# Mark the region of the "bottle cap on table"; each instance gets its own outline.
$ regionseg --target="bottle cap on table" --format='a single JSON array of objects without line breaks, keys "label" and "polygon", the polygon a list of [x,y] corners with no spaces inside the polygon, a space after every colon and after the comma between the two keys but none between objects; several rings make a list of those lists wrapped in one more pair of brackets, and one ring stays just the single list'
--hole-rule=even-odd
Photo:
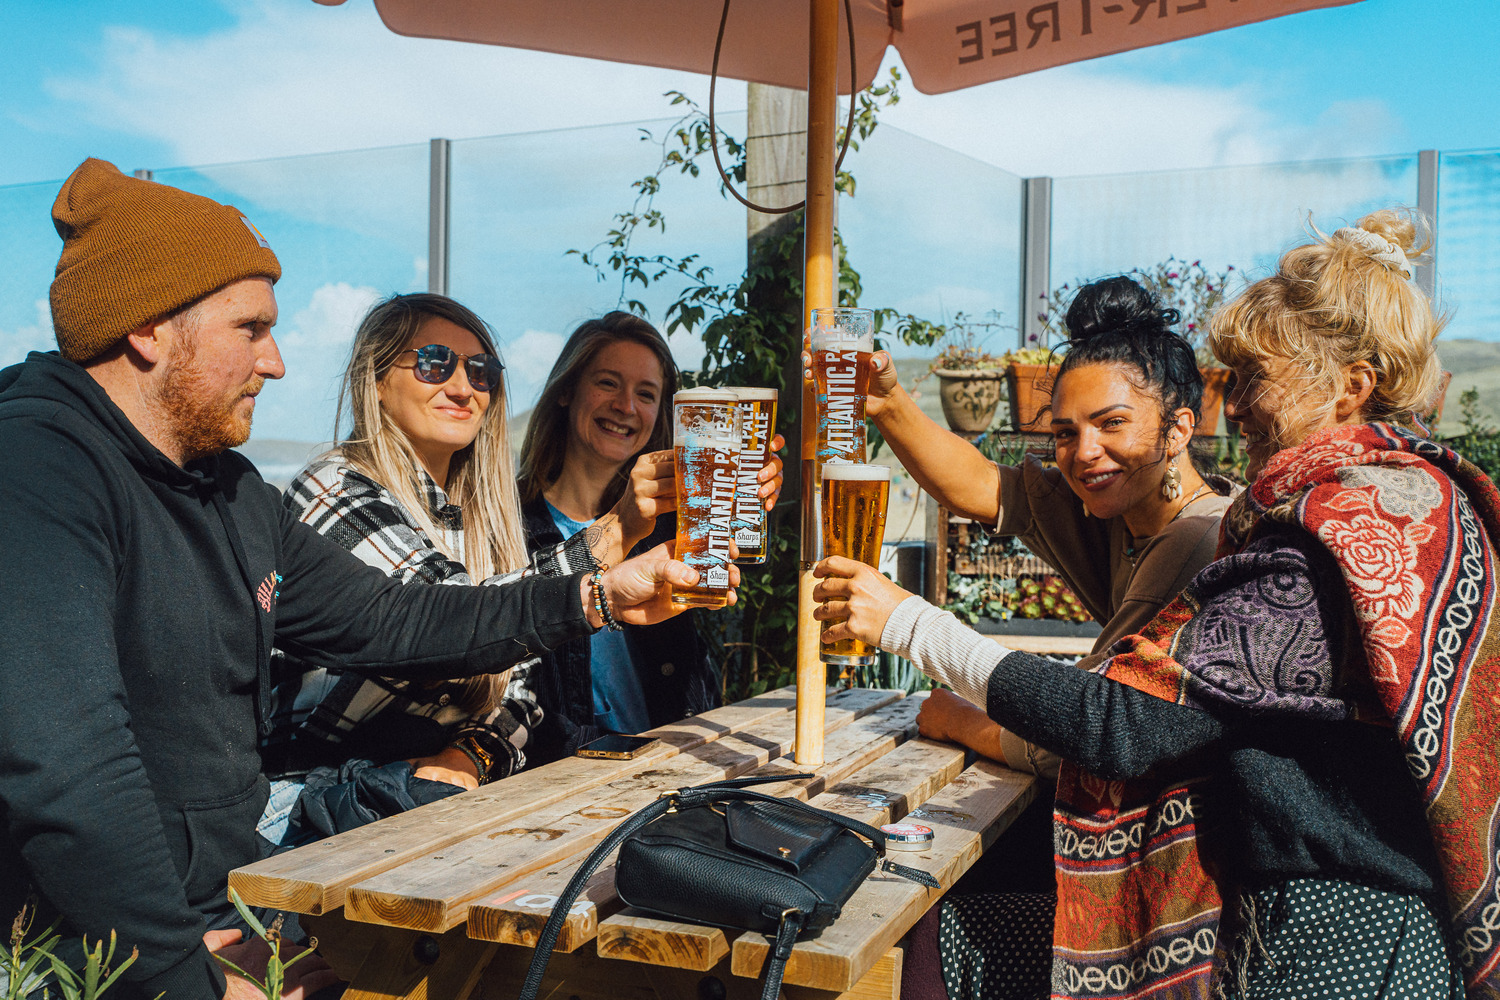
[{"label": "bottle cap on table", "polygon": [[886,847],[891,850],[920,852],[929,849],[932,845],[934,836],[932,828],[914,823],[894,823],[885,825],[880,828],[886,839]]}]

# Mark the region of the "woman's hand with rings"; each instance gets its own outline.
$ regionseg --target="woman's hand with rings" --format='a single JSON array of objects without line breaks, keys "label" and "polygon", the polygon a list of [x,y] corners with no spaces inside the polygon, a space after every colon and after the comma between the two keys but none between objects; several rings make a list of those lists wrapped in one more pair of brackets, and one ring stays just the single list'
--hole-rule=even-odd
[{"label": "woman's hand with rings", "polygon": [[813,599],[819,604],[814,610],[814,619],[835,623],[822,632],[822,641],[828,643],[852,637],[874,646],[879,645],[887,621],[897,605],[912,595],[867,564],[839,556],[831,556],[818,563],[812,571],[819,580],[813,591]]},{"label": "woman's hand with rings", "polygon": [[[873,419],[880,414],[890,396],[899,388],[898,376],[891,356],[887,351],[882,350],[874,353],[871,358],[871,373],[866,398],[866,415]],[[804,379],[813,381],[812,358],[809,352],[803,350],[801,357]]]}]

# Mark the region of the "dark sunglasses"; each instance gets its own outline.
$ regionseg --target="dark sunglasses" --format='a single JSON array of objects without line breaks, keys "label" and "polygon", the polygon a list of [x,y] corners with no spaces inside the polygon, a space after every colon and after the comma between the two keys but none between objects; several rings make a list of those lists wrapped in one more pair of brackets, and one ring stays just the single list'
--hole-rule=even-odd
[{"label": "dark sunglasses", "polygon": [[500,387],[504,365],[491,354],[467,355],[460,354],[442,344],[429,344],[418,348],[401,352],[401,356],[414,353],[417,359],[412,369],[417,379],[427,384],[442,385],[451,379],[460,361],[464,364],[466,376],[473,389],[479,392],[489,393]]}]

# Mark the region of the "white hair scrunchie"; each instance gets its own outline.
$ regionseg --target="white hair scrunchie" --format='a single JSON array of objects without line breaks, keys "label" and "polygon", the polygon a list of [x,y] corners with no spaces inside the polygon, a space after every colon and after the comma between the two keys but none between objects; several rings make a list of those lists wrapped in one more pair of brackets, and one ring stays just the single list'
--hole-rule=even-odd
[{"label": "white hair scrunchie", "polygon": [[1332,240],[1350,244],[1360,249],[1373,259],[1385,266],[1400,273],[1402,277],[1409,280],[1413,273],[1413,268],[1402,248],[1397,244],[1376,233],[1359,228],[1343,227],[1333,233]]}]

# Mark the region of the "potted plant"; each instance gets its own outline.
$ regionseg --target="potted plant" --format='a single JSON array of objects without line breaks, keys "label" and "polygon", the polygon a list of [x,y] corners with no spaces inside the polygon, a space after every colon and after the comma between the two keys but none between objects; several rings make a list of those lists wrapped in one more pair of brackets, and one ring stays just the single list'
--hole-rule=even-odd
[{"label": "potted plant", "polygon": [[1142,285],[1156,294],[1164,306],[1176,310],[1180,316],[1180,332],[1194,348],[1204,383],[1201,417],[1194,435],[1215,435],[1229,374],[1207,348],[1207,338],[1211,316],[1225,300],[1235,269],[1231,264],[1222,272],[1210,272],[1199,259],[1189,263],[1172,257],[1152,267],[1133,272]]},{"label": "potted plant", "polygon": [[1001,399],[1005,376],[1005,361],[984,349],[981,342],[999,325],[997,320],[976,321],[959,312],[942,336],[940,353],[932,363],[929,373],[938,377],[941,406],[948,425],[955,432],[972,435],[988,430]]},{"label": "potted plant", "polygon": [[1052,384],[1052,373],[1056,361],[1053,350],[1041,347],[1027,347],[1006,352],[1001,359],[1005,366],[1005,377],[1013,429],[1017,431],[1031,431],[1044,430],[1040,426],[1041,413],[1050,403]]},{"label": "potted plant", "polygon": [[[1209,320],[1226,298],[1235,270],[1232,264],[1219,274],[1209,271],[1199,259],[1189,262],[1170,257],[1152,267],[1136,269],[1129,274],[1156,295],[1164,307],[1176,310],[1180,317],[1178,329],[1194,350],[1205,383],[1199,422],[1194,434],[1210,436],[1217,433],[1220,412],[1229,374],[1207,348]],[[1069,336],[1064,319],[1076,290],[1066,283],[1047,296],[1045,312],[1039,315],[1049,342],[1059,342]]]}]

